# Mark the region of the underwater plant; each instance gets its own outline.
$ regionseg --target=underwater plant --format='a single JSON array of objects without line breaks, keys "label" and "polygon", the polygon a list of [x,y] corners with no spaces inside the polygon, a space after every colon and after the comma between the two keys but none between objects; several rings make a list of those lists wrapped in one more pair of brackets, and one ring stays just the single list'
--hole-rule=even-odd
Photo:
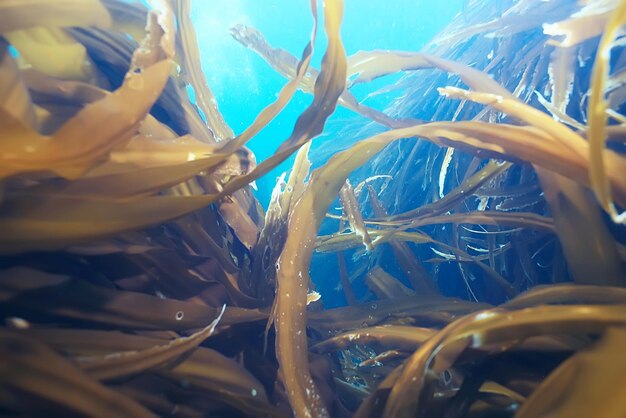
[{"label": "underwater plant", "polygon": [[[462,12],[421,51],[363,51],[347,57],[341,38],[343,0],[309,0],[314,26],[299,58],[271,45],[257,29],[240,25],[231,28],[233,39],[258,54],[287,80],[283,88],[244,131],[237,136],[222,116],[202,69],[188,0],[151,0],[149,5],[123,0],[6,0],[0,3],[0,344],[0,416],[198,417],[203,416],[332,417],[623,417],[626,413],[626,365],[620,351],[626,346],[626,254],[623,210],[626,206],[626,55],[625,51],[626,3],[619,0],[467,0]],[[286,107],[298,89],[314,97],[271,157],[259,162],[246,144]],[[394,91],[402,93],[383,111],[365,104],[351,88],[397,72],[405,76],[367,97]],[[250,185],[295,154],[294,167],[278,179],[267,208],[260,207]],[[311,150],[338,105],[363,118],[345,126],[332,145]],[[316,259],[322,260],[346,306],[325,307],[326,284],[316,279]],[[319,70],[311,65],[317,33],[323,29],[327,43]],[[331,155],[325,162],[313,161],[323,151]]]}]

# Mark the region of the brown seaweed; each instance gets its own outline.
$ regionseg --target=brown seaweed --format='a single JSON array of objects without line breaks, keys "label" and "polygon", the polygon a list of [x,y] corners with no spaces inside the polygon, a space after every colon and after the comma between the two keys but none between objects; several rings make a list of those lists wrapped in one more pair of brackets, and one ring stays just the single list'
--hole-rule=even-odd
[{"label": "brown seaweed", "polygon": [[[0,314],[4,324],[0,330],[0,411],[6,415],[165,416],[369,417],[440,416],[444,417],[623,415],[623,365],[626,248],[621,228],[626,197],[623,106],[625,100],[623,31],[626,5],[619,1],[467,1],[463,12],[422,51],[363,51],[346,58],[341,38],[342,0],[322,1],[328,43],[320,70],[311,66],[318,22],[318,1],[309,1],[314,29],[299,58],[269,44],[258,30],[237,25],[230,31],[235,39],[260,55],[287,81],[276,97],[239,136],[225,122],[203,72],[188,0],[153,0],[149,6],[118,0],[5,0],[0,5]],[[314,97],[272,156],[260,163],[245,145],[288,105],[298,88]],[[310,156],[318,161],[314,145],[337,106],[343,106],[380,125],[372,136],[369,123],[350,122],[338,136],[366,138],[338,151],[311,173]],[[404,93],[383,111],[361,104],[350,88],[392,73],[406,73],[405,78],[370,95],[397,90]],[[318,277],[311,277],[313,251],[325,262],[338,255],[338,273],[325,278],[342,286],[349,306],[328,308]],[[265,214],[248,187],[297,151],[293,170],[280,176]],[[338,197],[344,214],[327,213]]]}]

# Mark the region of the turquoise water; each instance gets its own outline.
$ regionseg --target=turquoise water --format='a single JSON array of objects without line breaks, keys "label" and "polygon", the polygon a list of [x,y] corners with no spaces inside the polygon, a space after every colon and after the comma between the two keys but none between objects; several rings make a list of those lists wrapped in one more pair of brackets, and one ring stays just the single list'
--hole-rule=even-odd
[{"label": "turquoise water", "polygon": [[[272,46],[285,49],[299,57],[310,36],[313,21],[307,0],[224,0],[220,1],[194,1],[192,9],[192,20],[196,28],[203,67],[210,87],[215,94],[224,118],[237,135],[249,126],[260,111],[275,99],[278,91],[287,82],[261,58],[235,41],[229,34],[229,28],[237,24],[244,24],[260,30]],[[463,0],[449,0],[436,2],[423,0],[397,0],[392,3],[376,0],[346,0],[342,36],[346,51],[350,55],[360,50],[386,49],[418,51],[461,10]],[[288,137],[298,116],[313,99],[310,95],[298,92],[284,111],[264,130],[249,142],[249,146],[260,161],[271,155],[281,141]],[[282,172],[288,170],[292,163],[291,159],[257,182],[257,197],[265,208],[277,176]],[[313,143],[314,148],[325,140],[332,140],[333,133],[347,122],[359,118],[349,111],[339,108],[329,120],[324,136]],[[323,30],[323,21],[321,17],[312,65],[318,68],[325,49],[326,41]],[[386,78],[353,90],[359,99],[364,98],[366,93],[389,83],[390,78]],[[384,110],[385,100],[367,101],[370,106]]]}]

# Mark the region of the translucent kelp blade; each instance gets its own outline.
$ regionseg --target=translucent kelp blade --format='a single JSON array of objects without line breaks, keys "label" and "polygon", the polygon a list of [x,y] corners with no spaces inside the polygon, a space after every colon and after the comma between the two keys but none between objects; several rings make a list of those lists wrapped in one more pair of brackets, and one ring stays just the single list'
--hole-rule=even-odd
[{"label": "translucent kelp blade", "polygon": [[511,163],[501,162],[495,160],[491,160],[482,168],[448,193],[442,198],[432,203],[426,204],[414,209],[401,214],[387,216],[383,218],[367,220],[364,222],[373,224],[388,225],[399,223],[413,221],[426,217],[444,214],[459,204],[465,199],[472,195],[481,187],[504,172],[511,167]]},{"label": "translucent kelp blade", "polygon": [[[60,319],[83,322],[119,329],[144,330],[170,330],[181,331],[206,327],[219,313],[218,309],[195,303],[157,297],[141,293],[111,289],[93,285],[86,281],[47,273],[27,268],[14,268],[0,272],[0,299],[6,312],[27,313],[47,321],[54,321]],[[252,322],[266,319],[268,315],[259,311],[230,307],[224,312],[221,324],[226,325],[241,322]]]},{"label": "translucent kelp blade", "polygon": [[[459,261],[468,261],[473,262],[486,273],[488,278],[492,280],[507,293],[510,298],[517,293],[510,283],[492,268],[480,261],[479,257],[475,257],[471,256],[466,252],[458,248],[432,238],[422,232],[390,231],[370,230],[369,235],[374,237],[373,244],[378,245],[393,239],[400,241],[411,242],[418,244],[431,244],[442,248],[451,253],[450,258]],[[350,234],[340,234],[328,237],[320,237],[316,244],[316,249],[323,252],[330,251],[335,251],[353,248],[358,245],[359,239],[356,235]]]},{"label": "translucent kelp blade", "polygon": [[[256,52],[268,62],[277,72],[293,81],[296,81],[297,67],[297,59],[287,51],[279,48],[273,48],[265,39],[262,34],[255,29],[240,25],[236,25],[231,29],[231,33],[236,40]],[[339,99],[338,104],[386,126],[393,127],[403,126],[410,122],[406,121],[396,120],[375,109],[361,104],[357,100],[349,91],[344,90]],[[314,89],[314,85],[320,72],[313,68],[310,68],[306,75],[295,83],[295,87],[300,87],[304,92],[313,93]]]},{"label": "translucent kelp blade", "polygon": [[98,239],[108,238],[123,232],[140,229],[180,217],[217,201],[220,195],[195,196],[163,196],[134,199],[130,200],[87,197],[58,196],[53,194],[12,196],[6,199],[0,210],[0,227],[4,233],[0,235],[0,253],[16,253],[37,250],[54,250]]},{"label": "translucent kelp blade", "polygon": [[52,2],[45,0],[3,0],[0,4],[0,32],[6,32],[38,26],[51,27],[86,26],[93,25],[107,27],[112,23],[109,13],[99,0],[60,0]]},{"label": "translucent kelp blade", "polygon": [[267,395],[263,386],[252,374],[235,361],[223,355],[218,352],[204,347],[201,347],[189,356],[186,360],[175,366],[171,369],[172,374],[179,376],[195,377],[214,384],[217,392],[222,391],[226,391],[243,396],[249,396],[255,391],[253,396],[257,397],[261,401],[267,401]]},{"label": "translucent kelp blade", "polygon": [[[406,243],[391,238],[388,242],[392,249],[395,257],[399,265],[402,269],[403,274],[408,278],[414,290],[422,294],[426,294],[431,293],[433,296],[439,293],[438,289],[433,284],[428,273],[412,250]],[[367,184],[370,200],[374,214],[379,218],[383,218],[388,215],[386,210],[372,186]]]},{"label": "translucent kelp blade", "polygon": [[[606,112],[608,105],[604,98],[604,92],[610,70],[610,62],[612,43],[621,32],[621,27],[626,24],[626,3],[622,1],[612,13],[605,29],[596,53],[593,71],[590,97],[587,111],[589,147],[589,174],[592,188],[602,207],[616,223],[626,223],[626,212],[619,214],[614,204],[611,187],[610,172],[611,168],[607,159],[605,147],[607,116]],[[619,175],[624,176],[624,171]]]},{"label": "translucent kelp blade", "polygon": [[184,381],[188,383],[190,389],[200,391],[205,396],[216,401],[224,403],[248,416],[283,417],[284,413],[268,401],[268,397],[263,384],[239,363],[211,349],[200,347],[183,361],[171,368],[161,371],[158,375],[170,378],[177,382]]},{"label": "translucent kelp blade", "polygon": [[217,138],[224,140],[234,137],[233,131],[227,124],[219,110],[215,96],[209,87],[201,65],[200,53],[194,26],[192,24],[190,16],[190,0],[174,2],[178,28],[177,37],[180,41],[181,47],[181,53],[179,57],[180,66],[184,72],[181,77],[188,80],[188,84],[193,87],[197,104],[200,109],[207,119],[207,124],[215,133]]},{"label": "translucent kelp blade", "polygon": [[604,334],[601,340],[587,350],[581,351],[566,360],[543,381],[517,413],[515,417],[524,418],[547,416],[559,417],[578,416],[587,416],[618,417],[626,415],[626,400],[623,395],[624,379],[623,371],[626,367],[626,360],[623,355],[623,349],[626,343],[626,333],[623,328],[609,328]]},{"label": "translucent kelp blade", "polygon": [[402,71],[409,71],[427,68],[437,68],[450,73],[456,74],[469,86],[475,90],[488,92],[505,96],[510,96],[509,92],[485,73],[461,63],[433,56],[427,54],[390,51],[361,51],[349,57],[349,73],[350,77],[357,76],[352,80],[351,85],[370,81],[382,76]]},{"label": "translucent kelp blade", "polygon": [[618,253],[615,241],[608,229],[602,216],[601,210],[583,188],[569,179],[541,168],[536,169],[540,180],[544,196],[551,210],[559,239],[570,271],[576,283],[619,286],[626,286],[626,272]]},{"label": "translucent kelp blade", "polygon": [[361,237],[363,244],[368,251],[373,250],[371,239],[363,221],[362,213],[355,195],[354,190],[347,179],[344,185],[340,190],[339,195],[344,213],[348,220],[351,229],[357,236]]},{"label": "translucent kelp blade", "polygon": [[[276,347],[277,356],[290,403],[295,416],[301,418],[309,416],[325,417],[329,415],[309,372],[305,314],[309,278],[308,266],[315,239],[316,225],[308,225],[302,232],[300,223],[319,224],[327,206],[321,216],[315,216],[317,212],[309,213],[310,197],[306,190],[290,214],[289,233],[283,250],[277,263],[277,275],[278,289],[275,308],[275,324],[277,336]],[[326,120],[334,110],[338,99],[345,87],[346,73],[346,58],[340,35],[340,26],[343,13],[343,2],[339,0],[325,0],[324,5],[325,29],[328,39],[328,46],[322,62],[322,70],[316,81],[314,98],[313,102],[298,119],[291,137],[283,143],[277,152],[277,156],[298,148],[322,131]]]},{"label": "translucent kelp blade", "polygon": [[0,379],[0,387],[5,391],[14,391],[22,396],[16,396],[14,406],[18,412],[29,414],[37,411],[37,403],[30,398],[28,402],[19,402],[20,398],[25,394],[42,401],[65,413],[89,416],[130,417],[154,417],[151,412],[131,399],[103,386],[80,371],[74,365],[57,354],[41,343],[25,336],[3,329],[0,333],[0,350],[4,359]]},{"label": "translucent kelp blade", "polygon": [[314,329],[322,335],[332,335],[339,331],[346,331],[388,323],[404,324],[411,323],[433,325],[444,325],[459,317],[481,309],[488,309],[493,306],[487,304],[470,302],[464,300],[452,298],[434,299],[427,296],[416,295],[414,296],[380,300],[373,302],[362,303],[354,306],[335,308],[317,312],[308,312],[308,326]]},{"label": "translucent kelp blade", "polygon": [[[596,106],[590,107],[590,124],[592,118],[591,111],[595,112],[596,121],[601,125],[594,124],[594,130],[590,130],[589,136],[596,135],[602,143],[591,140],[587,143],[582,137],[563,125],[555,121],[547,115],[527,105],[515,100],[509,100],[495,95],[469,92],[454,88],[439,89],[442,93],[490,105],[514,117],[543,130],[568,149],[584,159],[581,160],[592,174],[589,178],[598,180],[601,175],[608,194],[611,183],[618,194],[618,202],[623,198],[624,182],[623,169],[626,162],[619,155],[612,151],[604,149],[604,134],[606,115],[604,109],[601,116]],[[618,218],[614,207],[606,206],[611,202],[602,200],[598,184],[594,185],[592,180],[591,185],[604,209],[613,217],[615,222],[621,222]],[[601,95],[595,98],[601,101]],[[587,182],[576,180],[581,183],[587,184]],[[599,69],[595,74],[601,74]],[[602,167],[598,164],[602,160]],[[598,132],[603,134],[598,136]]]},{"label": "translucent kelp blade", "polygon": [[[224,150],[226,152],[242,146],[251,138],[263,129],[290,101],[299,85],[305,78],[308,72],[317,33],[318,18],[317,15],[317,5],[314,1],[310,3],[314,21],[313,27],[309,43],[307,44],[302,53],[300,60],[295,64],[293,77],[281,90],[276,101],[264,108],[247,129],[231,141],[225,145]],[[295,57],[292,58],[296,61]]]},{"label": "translucent kelp blade", "polygon": [[206,339],[212,335],[225,310],[225,305],[214,321],[201,330],[187,337],[180,337],[162,345],[157,345],[143,350],[129,351],[120,351],[102,356],[80,357],[81,368],[92,377],[101,380],[119,378],[146,371],[164,364],[177,358],[194,349]]},{"label": "translucent kelp blade", "polygon": [[565,20],[553,23],[544,23],[543,28],[545,34],[556,37],[562,37],[562,40],[550,40],[549,42],[559,47],[566,48],[578,45],[589,39],[594,38],[602,34],[609,23],[613,10],[619,7],[620,0],[592,0],[594,1],[580,2],[585,6]]},{"label": "translucent kelp blade", "polygon": [[525,212],[504,212],[503,211],[476,211],[455,213],[444,215],[423,216],[409,222],[410,223],[398,222],[394,223],[390,222],[372,222],[379,225],[388,226],[396,225],[400,227],[392,231],[392,234],[403,231],[409,228],[417,228],[421,226],[448,223],[503,226],[520,227],[550,232],[555,232],[555,228],[553,223],[553,219],[533,213]]},{"label": "translucent kelp blade", "polygon": [[408,350],[413,351],[438,331],[426,328],[403,326],[394,325],[392,326],[381,326],[362,328],[340,334],[317,344],[311,347],[312,351],[321,353],[340,350],[355,345],[366,345],[375,344],[385,347],[400,350]]},{"label": "translucent kelp blade", "polygon": [[415,293],[396,278],[377,266],[370,270],[367,274],[365,280],[366,286],[380,299],[390,298],[390,299],[413,295]]},{"label": "translucent kelp blade", "polygon": [[439,332],[418,349],[407,361],[400,376],[391,392],[385,408],[384,417],[407,417],[424,416],[425,406],[430,400],[424,395],[426,387],[432,383],[432,377],[437,376],[453,365],[460,353],[467,348],[482,348],[498,353],[517,344],[521,341],[534,336],[556,334],[584,335],[588,333],[600,333],[613,326],[623,326],[626,322],[626,309],[622,306],[605,306],[575,305],[573,306],[547,306],[523,309],[511,312],[498,309],[476,313],[457,320]]}]

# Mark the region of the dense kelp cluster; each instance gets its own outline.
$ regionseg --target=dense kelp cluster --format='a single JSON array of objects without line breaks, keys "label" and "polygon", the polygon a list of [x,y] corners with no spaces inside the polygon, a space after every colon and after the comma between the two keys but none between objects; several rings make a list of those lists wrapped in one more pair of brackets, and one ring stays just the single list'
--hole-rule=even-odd
[{"label": "dense kelp cluster", "polygon": [[[3,416],[249,416],[460,417],[623,416],[626,412],[623,348],[626,344],[626,282],[622,208],[626,206],[624,39],[626,4],[618,0],[572,1],[560,0],[468,1],[462,13],[422,52],[366,51],[347,57],[341,41],[342,1],[309,2],[315,24],[299,58],[271,45],[253,27],[232,27],[233,38],[256,52],[287,79],[284,87],[247,130],[236,136],[222,117],[201,68],[187,0],[153,0],[150,7],[121,0],[8,0],[0,3],[0,224],[0,352],[0,411]],[[321,133],[337,105],[350,109],[385,129],[339,151],[311,173],[310,141]],[[245,144],[283,109],[298,88],[314,96],[274,155],[258,164]],[[349,90],[354,86],[397,71],[407,73],[401,81],[371,95],[397,90],[403,93],[384,113],[366,105]],[[293,170],[279,178],[266,211],[259,206],[250,190],[252,182],[297,152]],[[314,284],[331,279],[345,295],[347,306],[326,310]],[[328,40],[320,70],[310,66],[320,20]],[[310,275],[313,252],[338,266],[319,281]],[[357,135],[352,125],[341,136]]]}]

